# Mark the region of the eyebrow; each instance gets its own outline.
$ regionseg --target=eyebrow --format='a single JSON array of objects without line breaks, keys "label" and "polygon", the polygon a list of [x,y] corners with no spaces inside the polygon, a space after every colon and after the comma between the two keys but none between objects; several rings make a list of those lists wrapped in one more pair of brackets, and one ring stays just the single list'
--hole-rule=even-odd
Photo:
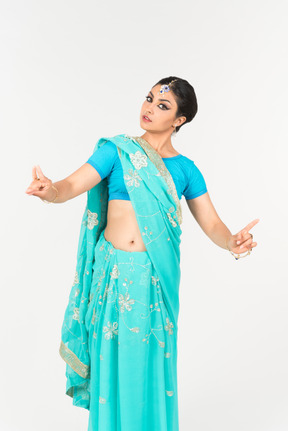
[{"label": "eyebrow", "polygon": [[[172,105],[170,101],[166,99],[158,99],[161,101],[165,101],[171,104]],[[151,92],[153,91],[149,91],[152,95],[152,97],[154,97],[153,93]]]}]

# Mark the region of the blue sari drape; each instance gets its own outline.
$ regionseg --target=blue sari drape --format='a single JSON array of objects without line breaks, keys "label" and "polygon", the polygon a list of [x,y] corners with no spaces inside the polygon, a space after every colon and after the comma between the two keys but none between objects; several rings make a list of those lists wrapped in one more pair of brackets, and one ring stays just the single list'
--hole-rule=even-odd
[{"label": "blue sari drape", "polygon": [[[124,179],[137,220],[147,252],[159,276],[164,302],[171,320],[175,334],[175,344],[177,340],[179,304],[180,266],[180,244],[182,216],[181,207],[174,182],[162,159],[149,143],[141,138],[122,134],[114,137],[99,139],[94,148],[94,152],[108,141],[115,143],[123,169]],[[95,248],[101,234],[107,224],[108,195],[107,177],[87,192],[87,204],[83,215],[78,246],[76,269],[74,281],[69,297],[69,301],[65,313],[61,333],[61,342],[59,352],[66,363],[66,394],[73,398],[73,404],[89,410],[90,374],[90,359],[88,345],[88,334],[85,325],[85,318],[91,297],[90,291]]]}]

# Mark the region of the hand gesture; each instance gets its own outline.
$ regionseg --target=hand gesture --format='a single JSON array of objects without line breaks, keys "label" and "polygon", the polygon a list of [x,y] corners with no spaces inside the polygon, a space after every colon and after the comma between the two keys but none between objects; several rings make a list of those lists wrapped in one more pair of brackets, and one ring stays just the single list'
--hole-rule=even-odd
[{"label": "hand gesture", "polygon": [[257,246],[257,242],[253,242],[253,238],[252,234],[249,233],[249,230],[253,228],[259,221],[259,219],[255,219],[255,220],[251,222],[245,227],[236,234],[231,236],[228,240],[227,243],[228,248],[234,253],[240,254],[241,253],[247,252],[248,250],[252,250],[252,248]]},{"label": "hand gesture", "polygon": [[33,195],[38,197],[42,199],[47,199],[49,196],[52,189],[52,181],[44,175],[39,165],[37,165],[37,169],[36,171],[36,166],[33,166],[32,171],[32,176],[33,180],[25,192],[29,195]]}]

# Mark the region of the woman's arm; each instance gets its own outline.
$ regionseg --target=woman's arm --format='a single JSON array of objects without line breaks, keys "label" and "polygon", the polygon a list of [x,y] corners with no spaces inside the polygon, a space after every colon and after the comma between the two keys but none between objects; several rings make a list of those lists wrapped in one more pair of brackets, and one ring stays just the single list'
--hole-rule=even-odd
[{"label": "woman's arm", "polygon": [[63,203],[91,189],[101,181],[101,177],[95,168],[88,163],[84,163],[81,167],[64,179],[54,183],[44,175],[39,165],[37,168],[37,172],[34,166],[32,170],[32,178],[36,178],[38,173],[40,180],[33,180],[29,187],[25,190],[27,194],[37,196],[48,201],[52,201],[56,197],[56,192],[52,187],[53,184],[58,190],[58,195],[54,203]]},{"label": "woman's arm", "polygon": [[243,253],[258,245],[253,240],[249,231],[260,219],[257,219],[250,223],[243,229],[233,236],[230,231],[220,218],[215,209],[212,203],[208,192],[207,192],[197,198],[186,200],[188,206],[195,219],[207,236],[217,245],[222,248],[227,249],[227,245],[234,253]]},{"label": "woman's arm", "polygon": [[196,198],[186,200],[188,206],[192,214],[201,228],[208,237],[217,245],[223,248],[227,249],[226,245],[226,241],[232,234],[225,224],[222,221],[217,213],[215,208],[211,200],[208,191],[202,195]]},{"label": "woman's arm", "polygon": [[[63,202],[72,199],[89,190],[99,183],[101,181],[101,177],[95,168],[88,163],[84,163],[81,167],[67,177],[61,181],[54,183],[55,187],[59,190],[59,196],[57,200],[61,199],[61,192],[62,194]],[[59,185],[60,191],[58,188]]]}]

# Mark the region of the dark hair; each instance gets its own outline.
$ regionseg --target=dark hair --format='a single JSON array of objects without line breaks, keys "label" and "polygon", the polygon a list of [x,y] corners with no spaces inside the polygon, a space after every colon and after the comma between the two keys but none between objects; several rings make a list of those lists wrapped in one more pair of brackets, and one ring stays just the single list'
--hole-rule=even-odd
[{"label": "dark hair", "polygon": [[185,124],[191,122],[195,116],[198,110],[198,107],[196,95],[194,89],[188,81],[174,76],[169,76],[158,81],[153,87],[159,84],[169,84],[172,80],[176,79],[178,80],[171,84],[171,90],[175,96],[177,104],[177,108],[176,117],[182,116],[186,116],[186,121],[181,125],[176,127],[176,133]]}]

